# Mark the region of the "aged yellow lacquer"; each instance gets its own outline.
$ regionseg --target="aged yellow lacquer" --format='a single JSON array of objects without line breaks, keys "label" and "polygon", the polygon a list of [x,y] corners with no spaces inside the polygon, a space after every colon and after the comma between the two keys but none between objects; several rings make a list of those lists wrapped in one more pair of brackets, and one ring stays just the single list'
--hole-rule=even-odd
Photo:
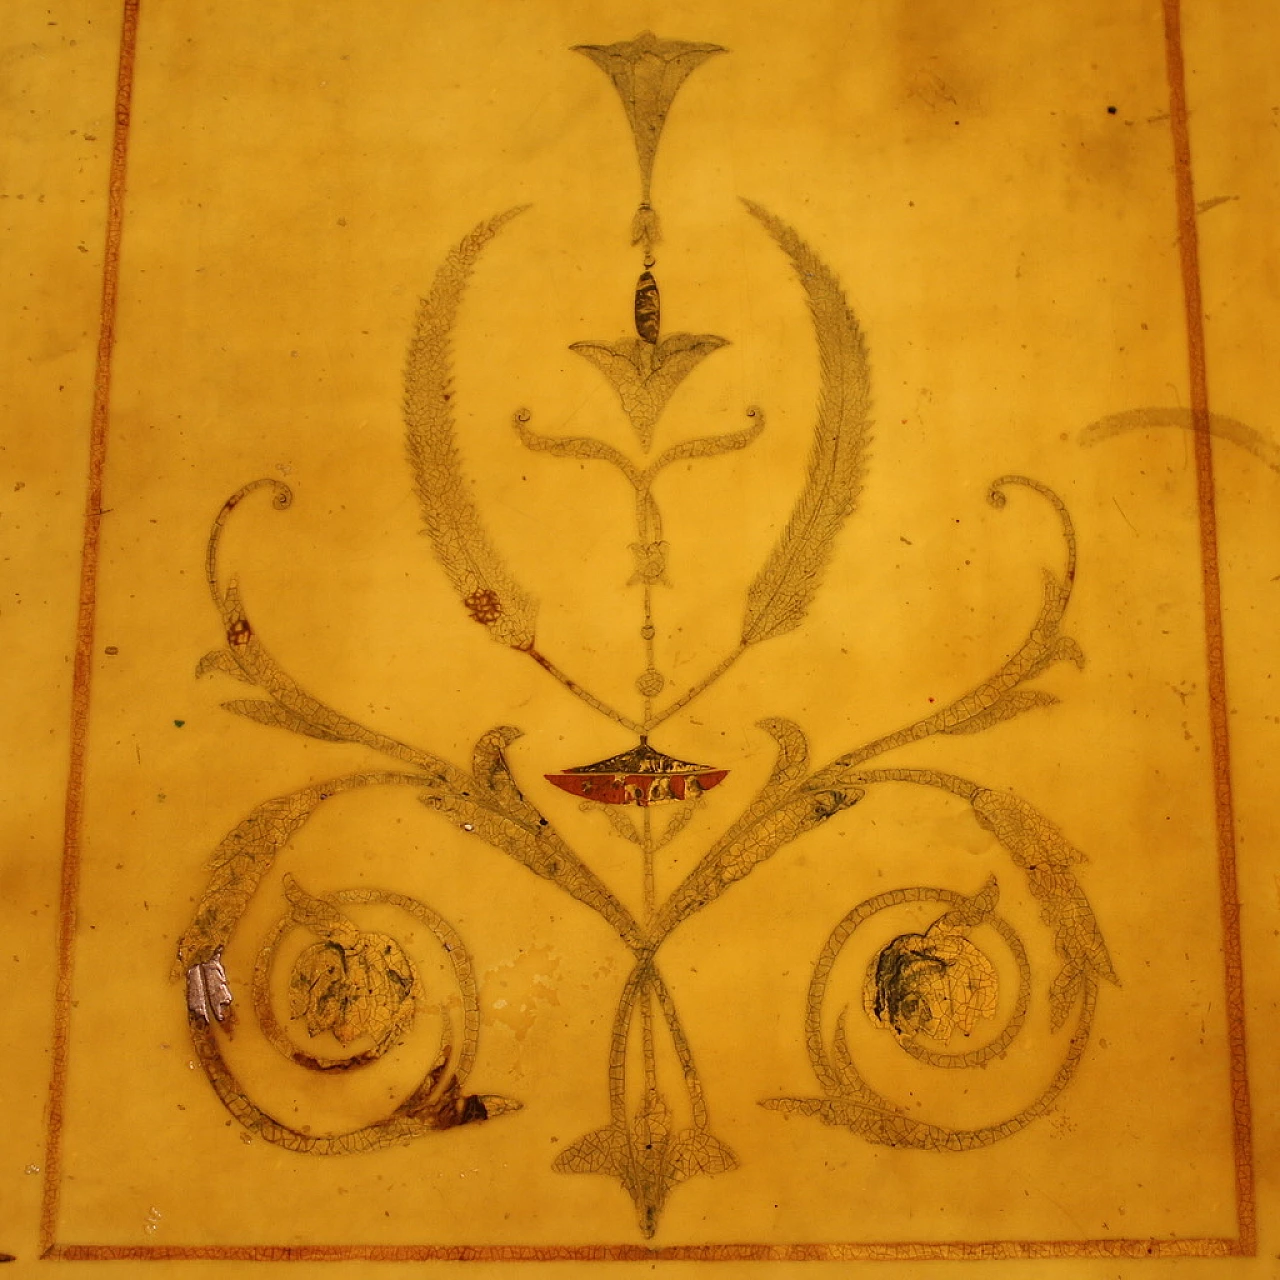
[{"label": "aged yellow lacquer", "polygon": [[[84,8],[50,58],[93,61],[95,111],[117,96],[94,203],[102,304],[67,280],[56,304],[102,332],[80,342],[87,463],[22,435],[19,466],[87,495],[79,617],[41,620],[38,646],[71,654],[71,734],[23,776],[67,779],[62,861],[14,842],[15,901],[33,902],[21,999],[29,1025],[9,1250],[23,1267],[325,1265],[742,1269],[1074,1268],[1072,1275],[1269,1275],[1270,1067],[1265,942],[1276,906],[1267,782],[1277,720],[1271,687],[1276,429],[1265,414],[1266,366],[1213,325],[1239,323],[1247,168],[1212,147],[1238,118],[1268,144],[1254,80],[1230,89],[1241,30],[1200,6],[808,4],[786,14],[724,5],[270,7],[129,2],[109,18]],[[1275,288],[1251,280],[1250,307],[1272,316]],[[50,545],[32,571],[72,582]]]}]

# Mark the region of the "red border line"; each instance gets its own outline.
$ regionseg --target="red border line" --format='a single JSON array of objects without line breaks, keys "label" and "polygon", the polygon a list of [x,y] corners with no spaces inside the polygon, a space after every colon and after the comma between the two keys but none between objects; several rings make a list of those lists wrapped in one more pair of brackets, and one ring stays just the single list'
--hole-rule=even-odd
[{"label": "red border line", "polygon": [[107,446],[112,352],[114,343],[127,156],[139,0],[124,0],[114,108],[115,118],[109,177],[103,277],[91,423],[88,481],[82,550],[70,722],[71,751],[64,814],[64,833],[61,869],[51,1076],[39,1241],[42,1257],[51,1254],[56,1229],[62,1168],[62,1136],[69,1041],[69,1020],[80,871],[81,832],[84,814],[84,785],[93,654],[104,473]]},{"label": "red border line", "polygon": [[1253,1161],[1251,1107],[1248,1085],[1242,952],[1230,752],[1213,459],[1198,238],[1188,122],[1185,70],[1181,36],[1181,0],[1163,0],[1180,254],[1183,283],[1200,534],[1210,732],[1213,770],[1221,924],[1223,939],[1233,1124],[1237,1226],[1241,1246],[1248,1255],[1256,1252],[1256,1209]]},{"label": "red border line", "polygon": [[59,1261],[133,1260],[138,1261],[212,1260],[345,1262],[472,1261],[518,1262],[533,1261],[595,1262],[659,1261],[746,1262],[798,1261],[803,1262],[856,1261],[961,1261],[1076,1257],[1131,1258],[1241,1256],[1239,1241],[1217,1238],[1126,1240],[1054,1240],[891,1242],[774,1245],[735,1243],[647,1248],[633,1243],[568,1246],[422,1246],[264,1245],[155,1246],[59,1245],[46,1256]]},{"label": "red border line", "polygon": [[1193,415],[1214,784],[1215,814],[1226,977],[1238,1238],[866,1242],[780,1245],[730,1243],[649,1248],[637,1245],[55,1245],[62,1161],[62,1135],[104,471],[139,0],[124,0],[110,177],[100,331],[97,355],[71,715],[71,763],[67,790],[57,955],[58,964],[44,1194],[40,1222],[41,1257],[60,1261],[169,1260],[334,1261],[857,1261],[857,1260],[975,1260],[1061,1257],[1148,1258],[1254,1256],[1256,1250],[1251,1111],[1247,1083],[1241,940],[1233,815],[1223,641],[1221,592],[1195,205],[1185,95],[1180,0],[1162,0],[1177,210]]}]

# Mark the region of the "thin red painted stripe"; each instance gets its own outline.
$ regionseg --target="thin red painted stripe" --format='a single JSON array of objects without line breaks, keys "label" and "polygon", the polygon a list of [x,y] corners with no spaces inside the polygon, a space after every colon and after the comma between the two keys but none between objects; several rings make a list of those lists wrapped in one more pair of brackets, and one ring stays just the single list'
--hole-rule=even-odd
[{"label": "thin red painted stripe", "polygon": [[68,1055],[69,1021],[80,870],[80,849],[84,807],[84,783],[93,652],[104,473],[108,434],[112,351],[114,343],[129,127],[136,43],[139,0],[124,0],[115,97],[115,118],[109,176],[103,276],[91,422],[87,497],[85,510],[74,661],[70,725],[71,751],[65,803],[58,928],[52,1063],[39,1239],[42,1256],[50,1254],[56,1234],[62,1167],[62,1135]]},{"label": "thin red painted stripe", "polygon": [[1256,1249],[1256,1209],[1253,1167],[1251,1106],[1248,1088],[1243,970],[1226,684],[1213,459],[1199,254],[1181,29],[1181,0],[1163,0],[1180,254],[1182,271],[1199,517],[1209,717],[1214,788],[1221,925],[1223,940],[1232,1103],[1237,1227],[1242,1248],[1250,1254]]},{"label": "thin red painted stripe", "polygon": [[357,1260],[381,1262],[431,1261],[566,1262],[689,1261],[697,1262],[963,1260],[1077,1257],[1126,1258],[1186,1257],[1230,1257],[1242,1254],[1238,1240],[1199,1237],[1183,1239],[1017,1240],[994,1241],[870,1242],[851,1244],[766,1244],[731,1243],[650,1248],[632,1243],[566,1246],[265,1245],[220,1246],[58,1245],[49,1256],[60,1261],[134,1260],[139,1261],[208,1260],[344,1262]]}]

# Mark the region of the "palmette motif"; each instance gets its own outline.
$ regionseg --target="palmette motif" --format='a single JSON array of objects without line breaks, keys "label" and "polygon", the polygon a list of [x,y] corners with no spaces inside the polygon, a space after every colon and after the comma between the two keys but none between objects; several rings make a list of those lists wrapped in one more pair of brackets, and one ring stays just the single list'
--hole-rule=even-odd
[{"label": "palmette motif", "polygon": [[[654,588],[669,585],[668,548],[654,486],[666,466],[749,447],[765,425],[756,407],[744,431],[672,444],[646,466],[593,437],[547,437],[533,430],[527,409],[514,414],[514,432],[525,448],[613,465],[634,489],[636,526],[630,586],[640,588],[641,711],[628,716],[585,689],[536,646],[538,603],[514,580],[464,484],[456,434],[450,346],[464,289],[485,245],[521,211],[515,208],[481,223],[448,254],[416,316],[406,366],[404,401],[408,458],[432,549],[466,613],[498,642],[530,657],[568,692],[640,739],[635,746],[600,761],[544,774],[640,850],[644,912],[634,916],[516,785],[504,753],[520,730],[499,726],[479,739],[468,769],[362,725],[304,691],[269,655],[218,555],[229,514],[261,490],[283,511],[293,496],[279,481],[253,481],[224,503],[209,538],[205,571],[226,642],[202,659],[197,673],[232,676],[260,692],[222,704],[248,720],[326,741],[356,744],[385,759],[381,767],[334,778],[260,804],[214,851],[209,882],[179,946],[174,975],[184,977],[196,1057],[226,1108],[251,1131],[290,1150],[330,1155],[372,1149],[517,1111],[520,1103],[497,1094],[466,1094],[480,1030],[475,975],[462,937],[435,908],[391,891],[364,889],[312,896],[292,874],[280,882],[288,907],[261,947],[252,980],[252,1007],[265,1038],[293,1064],[321,1073],[358,1070],[397,1048],[426,1006],[441,1012],[441,1040],[418,1085],[383,1119],[345,1133],[317,1134],[260,1108],[228,1066],[219,1037],[229,1034],[243,975],[226,974],[221,957],[278,856],[324,802],[343,793],[385,786],[410,788],[429,810],[550,882],[606,920],[633,960],[614,1015],[606,1075],[609,1121],[567,1144],[553,1164],[558,1171],[615,1177],[632,1201],[640,1233],[654,1236],[670,1192],[693,1176],[727,1174],[738,1162],[730,1146],[714,1132],[693,1052],[658,960],[673,931],[797,838],[858,804],[874,787],[893,783],[934,788],[957,798],[1004,849],[1040,907],[1061,965],[1048,983],[1048,1022],[1056,1034],[1075,1018],[1047,1087],[997,1123],[970,1130],[918,1118],[871,1087],[855,1065],[845,1008],[833,1024],[823,1014],[833,968],[859,928],[879,914],[935,904],[936,918],[881,945],[865,968],[862,1014],[913,1060],[944,1071],[980,1067],[1007,1052],[1028,1019],[1032,975],[1023,942],[997,912],[1000,885],[994,876],[971,896],[932,886],[895,889],[859,904],[836,926],[814,965],[804,1035],[821,1095],[765,1099],[765,1108],[813,1116],[880,1144],[959,1152],[1007,1138],[1045,1113],[1077,1070],[1102,981],[1117,981],[1101,933],[1073,869],[1084,859],[1050,821],[1018,797],[936,769],[873,764],[882,756],[936,735],[977,734],[1055,700],[1028,683],[1056,662],[1083,662],[1078,645],[1060,630],[1075,578],[1076,542],[1067,508],[1045,484],[1012,474],[993,481],[987,499],[1002,508],[1012,486],[1036,492],[1057,515],[1067,554],[1063,572],[1046,571],[1042,606],[1024,642],[990,677],[930,715],[813,769],[802,728],[780,718],[760,722],[778,749],[769,780],[663,902],[655,896],[654,859],[727,773],[653,748],[648,735],[689,706],[748,649],[802,624],[865,479],[870,433],[870,368],[863,334],[834,274],[788,224],[749,200],[745,208],[791,262],[809,305],[819,355],[820,389],[805,481],[772,551],[748,589],[738,644],[706,675],[659,707],[668,680],[657,664]],[[651,179],[658,141],[677,89],[720,46],[661,40],[647,33],[628,43],[581,47],[620,92],[641,167],[641,200],[631,233],[644,258],[635,291],[635,337],[572,344],[610,382],[645,454],[667,403],[723,337],[663,332]],[[455,990],[449,999],[429,991],[410,950],[390,933],[360,924],[360,910],[391,906],[418,923],[439,947]],[[312,936],[291,965],[288,1013],[310,1039],[330,1035],[344,1054],[326,1058],[306,1050],[276,1016],[270,979],[284,939],[300,928]],[[978,1049],[954,1051],[950,1041],[1000,1017],[1000,978],[987,950],[994,941],[1008,952],[1019,980],[1002,1029]],[[677,1082],[661,1081],[660,1037],[680,1068]],[[652,809],[671,814],[658,831]]]}]

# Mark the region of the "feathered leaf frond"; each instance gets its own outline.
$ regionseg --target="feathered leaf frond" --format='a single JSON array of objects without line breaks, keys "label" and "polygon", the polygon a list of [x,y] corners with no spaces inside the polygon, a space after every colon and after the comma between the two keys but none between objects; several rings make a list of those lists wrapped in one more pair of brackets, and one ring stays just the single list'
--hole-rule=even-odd
[{"label": "feathered leaf frond", "polygon": [[748,210],[757,218],[790,259],[806,293],[818,343],[821,385],[817,416],[805,484],[788,521],[766,564],[749,588],[742,635],[745,646],[793,631],[804,618],[819,586],[838,531],[855,506],[865,472],[870,432],[870,379],[868,358],[862,332],[841,290],[838,280],[792,228],[758,205],[745,200]]},{"label": "feathered leaf frond", "polygon": [[479,253],[492,237],[523,209],[515,207],[479,225],[450,252],[437,273],[431,291],[419,306],[406,362],[404,409],[407,432],[407,450],[428,533],[437,557],[472,618],[486,626],[496,641],[519,649],[533,646],[537,604],[518,587],[487,535],[464,480],[454,432],[451,336],[465,286]]}]

